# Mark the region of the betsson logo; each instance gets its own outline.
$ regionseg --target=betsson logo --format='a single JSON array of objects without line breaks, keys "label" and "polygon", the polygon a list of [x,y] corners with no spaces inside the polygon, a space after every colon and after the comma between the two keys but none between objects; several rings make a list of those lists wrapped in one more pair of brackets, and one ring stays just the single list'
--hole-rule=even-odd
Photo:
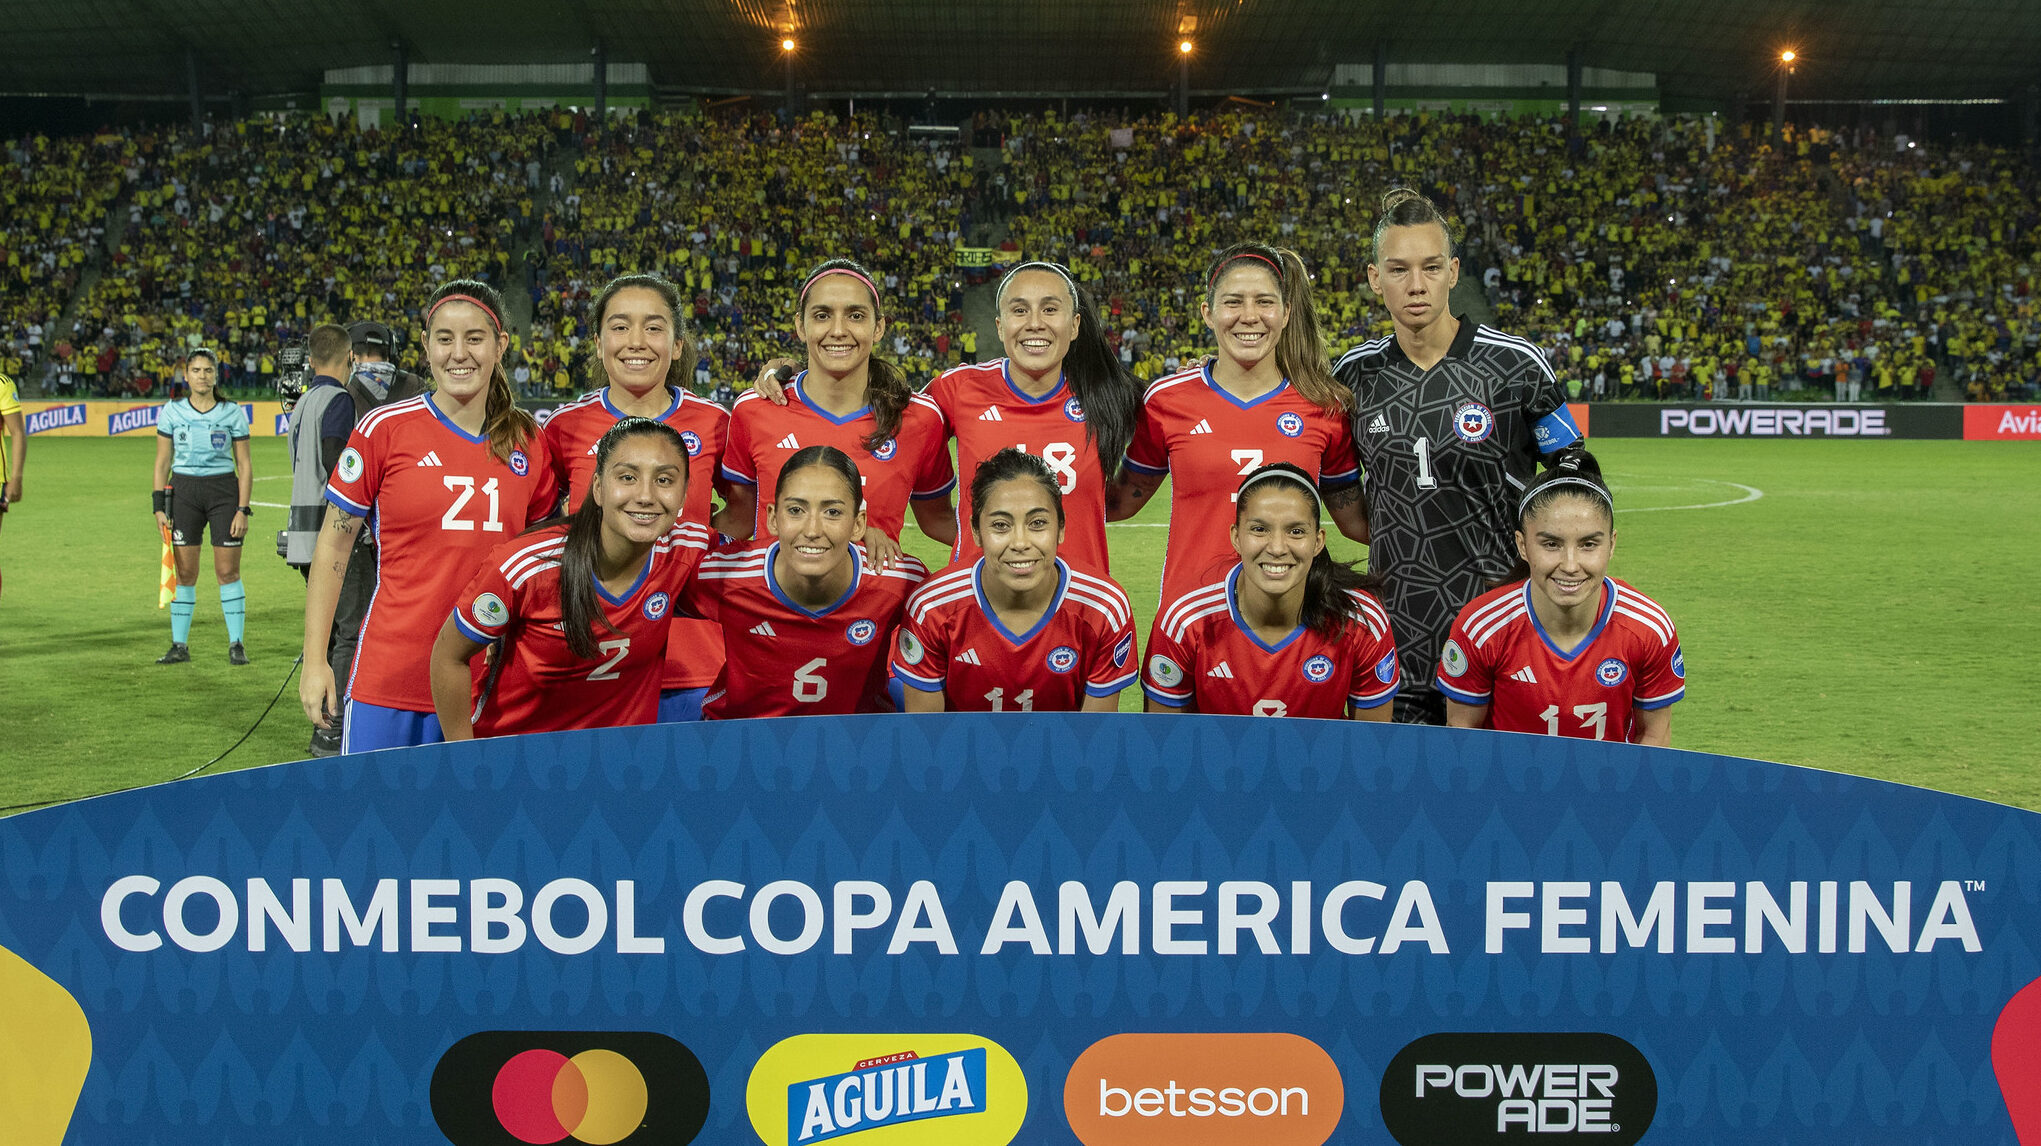
[{"label": "betsson logo", "polygon": [[1642,1137],[1656,1113],[1657,1088],[1654,1074],[1640,1052],[1618,1036],[1601,1033],[1455,1033],[1424,1036],[1400,1050],[1384,1072],[1379,1095],[1384,1123],[1402,1146],[1427,1146],[1442,1142],[1469,1144],[1515,1140],[1526,1134],[1549,1140],[1580,1138],[1601,1146],[1630,1146]]},{"label": "betsson logo", "polygon": [[1131,1033],[1112,1036],[1090,1046],[1077,1058],[1065,1080],[1064,1111],[1073,1131],[1086,1146],[1229,1146],[1250,1141],[1258,1146],[1323,1146],[1338,1126],[1346,1099],[1340,1072],[1324,1050],[1309,1040],[1286,1033],[1210,1034]]}]

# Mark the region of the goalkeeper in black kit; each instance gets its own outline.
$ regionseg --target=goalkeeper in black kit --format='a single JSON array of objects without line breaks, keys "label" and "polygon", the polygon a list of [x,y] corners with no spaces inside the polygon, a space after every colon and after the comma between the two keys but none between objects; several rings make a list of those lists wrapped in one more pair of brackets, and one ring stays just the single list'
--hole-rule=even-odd
[{"label": "goalkeeper in black kit", "polygon": [[1393,334],[1358,345],[1339,359],[1334,374],[1356,394],[1354,437],[1364,476],[1363,490],[1369,518],[1370,570],[1388,577],[1383,600],[1397,636],[1404,688],[1395,700],[1397,722],[1446,724],[1444,698],[1433,686],[1440,649],[1459,609],[1508,572],[1517,557],[1513,541],[1518,500],[1541,460],[1582,441],[1582,435],[1567,410],[1565,392],[1543,352],[1534,344],[1451,313],[1447,304],[1460,270],[1444,215],[1414,190],[1396,189],[1385,197],[1376,227],[1368,282],[1391,311]]}]

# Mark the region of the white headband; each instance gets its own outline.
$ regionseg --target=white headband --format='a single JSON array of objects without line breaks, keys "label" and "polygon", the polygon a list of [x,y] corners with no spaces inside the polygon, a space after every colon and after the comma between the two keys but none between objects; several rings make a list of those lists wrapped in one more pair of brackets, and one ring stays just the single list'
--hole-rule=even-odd
[{"label": "white headband", "polygon": [[1554,479],[1529,488],[1520,500],[1517,517],[1521,520],[1531,500],[1541,494],[1561,486],[1578,486],[1589,490],[1613,512],[1613,503],[1611,494],[1602,486],[1586,478],[1568,475]]},{"label": "white headband", "polygon": [[1259,483],[1272,479],[1282,479],[1297,485],[1301,485],[1308,490],[1314,503],[1314,510],[1322,511],[1323,503],[1318,491],[1315,486],[1296,472],[1274,466],[1267,466],[1255,472],[1240,486],[1236,494],[1236,504],[1243,502],[1251,489]]},{"label": "white headband", "polygon": [[1067,269],[1054,262],[1037,260],[1021,263],[1010,269],[1002,280],[996,294],[996,303],[1003,303],[1003,297],[1007,286],[1017,274],[1024,270],[1038,268],[1050,270],[1063,280],[1068,288],[1074,306],[1080,305],[1076,284]]}]

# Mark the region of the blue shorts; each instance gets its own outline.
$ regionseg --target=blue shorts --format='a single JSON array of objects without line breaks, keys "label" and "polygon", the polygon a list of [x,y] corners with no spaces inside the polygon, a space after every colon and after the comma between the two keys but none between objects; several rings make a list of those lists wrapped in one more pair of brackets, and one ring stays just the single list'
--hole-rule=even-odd
[{"label": "blue shorts", "polygon": [[345,754],[439,743],[445,740],[436,713],[389,708],[350,699],[346,704],[341,750]]},{"label": "blue shorts", "polygon": [[699,722],[702,718],[702,706],[708,687],[661,692],[658,707],[658,723]]}]

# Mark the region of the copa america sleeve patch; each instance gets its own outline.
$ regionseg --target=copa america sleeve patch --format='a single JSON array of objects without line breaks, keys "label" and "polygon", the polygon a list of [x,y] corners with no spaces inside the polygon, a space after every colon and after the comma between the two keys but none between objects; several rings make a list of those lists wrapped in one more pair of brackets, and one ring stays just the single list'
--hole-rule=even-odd
[{"label": "copa america sleeve patch", "polygon": [[1156,654],[1150,658],[1148,666],[1150,674],[1156,682],[1165,687],[1173,687],[1181,683],[1184,678],[1184,670],[1170,658],[1161,654]]},{"label": "copa america sleeve patch", "polygon": [[1464,675],[1468,667],[1468,661],[1464,652],[1455,640],[1449,639],[1442,648],[1441,665],[1448,675],[1456,678]]},{"label": "copa america sleeve patch", "polygon": [[924,658],[925,652],[921,643],[912,632],[902,628],[899,638],[899,650],[902,661],[909,665],[918,665]]},{"label": "copa america sleeve patch", "polygon": [[359,452],[354,447],[348,447],[343,450],[337,464],[337,470],[343,481],[351,483],[359,479],[363,469],[363,460]]}]

